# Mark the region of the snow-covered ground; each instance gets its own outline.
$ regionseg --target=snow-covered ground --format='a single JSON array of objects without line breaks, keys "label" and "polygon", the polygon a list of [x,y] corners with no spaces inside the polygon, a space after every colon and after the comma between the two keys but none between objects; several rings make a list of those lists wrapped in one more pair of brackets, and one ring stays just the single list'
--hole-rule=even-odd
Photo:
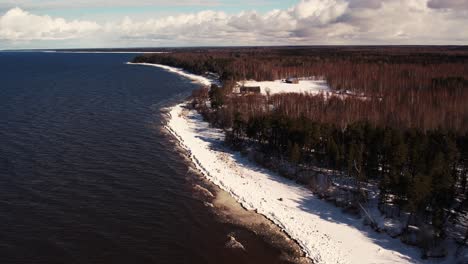
[{"label": "snow-covered ground", "polygon": [[259,86],[262,94],[266,94],[268,90],[270,94],[285,93],[305,93],[316,94],[330,92],[330,89],[325,80],[302,80],[297,84],[293,84],[287,83],[281,80],[271,81],[254,81],[250,80],[237,83],[240,86],[247,86],[252,87]]},{"label": "snow-covered ground", "polygon": [[422,262],[419,257],[421,252],[416,248],[405,245],[397,239],[392,239],[389,235],[377,233],[367,227],[363,226],[362,221],[342,212],[341,209],[316,197],[306,188],[265,169],[260,168],[238,153],[229,150],[223,146],[224,135],[222,130],[211,128],[197,112],[185,110],[181,104],[173,107],[170,112],[171,117],[167,125],[168,130],[179,140],[181,144],[190,154],[192,160],[208,179],[229,193],[246,208],[264,215],[281,227],[302,246],[306,253],[317,263],[415,263]]}]

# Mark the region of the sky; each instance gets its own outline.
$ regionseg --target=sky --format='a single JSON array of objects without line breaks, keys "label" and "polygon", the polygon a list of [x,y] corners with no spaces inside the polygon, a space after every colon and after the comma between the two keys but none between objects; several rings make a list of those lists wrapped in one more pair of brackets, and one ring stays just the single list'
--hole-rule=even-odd
[{"label": "sky", "polygon": [[0,49],[142,47],[262,45],[417,45],[468,45],[468,0],[233,0],[134,0],[130,1],[118,0],[0,0]]}]

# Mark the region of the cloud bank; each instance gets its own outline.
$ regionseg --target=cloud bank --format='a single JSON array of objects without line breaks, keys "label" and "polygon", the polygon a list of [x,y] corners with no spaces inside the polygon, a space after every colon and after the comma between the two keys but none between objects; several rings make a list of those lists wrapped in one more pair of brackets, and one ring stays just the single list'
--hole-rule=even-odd
[{"label": "cloud bank", "polygon": [[47,16],[37,16],[24,11],[18,8],[15,8],[10,10],[0,17],[0,40],[9,40],[13,41],[20,40],[59,40],[82,37],[86,35],[100,30],[101,26],[96,23],[88,21],[67,21],[62,18],[54,18]]},{"label": "cloud bank", "polygon": [[0,42],[7,43],[11,46],[19,42],[37,43],[46,40],[53,40],[59,46],[61,40],[76,39],[83,45],[92,46],[97,44],[115,46],[170,45],[278,45],[301,44],[468,44],[468,9],[467,0],[312,0],[301,0],[295,5],[285,10],[273,10],[267,13],[259,13],[255,11],[246,11],[235,14],[209,10],[196,13],[143,20],[126,17],[118,21],[111,21],[101,24],[91,21],[76,20],[68,21],[62,18],[34,15],[17,7],[0,16]]}]

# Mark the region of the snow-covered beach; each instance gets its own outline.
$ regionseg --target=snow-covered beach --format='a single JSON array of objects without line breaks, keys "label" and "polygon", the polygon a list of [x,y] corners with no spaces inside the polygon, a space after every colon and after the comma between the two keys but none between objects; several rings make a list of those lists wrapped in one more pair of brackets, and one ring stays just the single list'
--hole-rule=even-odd
[{"label": "snow-covered beach", "polygon": [[206,77],[193,74],[183,70],[183,69],[168,66],[160,64],[142,63],[135,63],[127,62],[127,64],[132,65],[139,65],[160,68],[166,70],[166,71],[174,73],[189,79],[202,85],[204,85],[208,86],[214,83],[218,83],[218,81],[214,79],[211,79]]},{"label": "snow-covered beach", "polygon": [[[381,234],[362,224],[361,220],[345,213],[339,208],[318,198],[308,189],[275,173],[259,167],[237,152],[232,151],[223,145],[224,135],[222,130],[212,128],[196,111],[187,109],[184,103],[173,106],[169,111],[170,115],[166,128],[179,142],[182,147],[187,150],[193,163],[203,174],[209,180],[230,194],[244,207],[263,215],[280,227],[293,239],[298,242],[307,255],[316,263],[426,263],[420,257],[420,249],[403,244],[399,239],[392,238],[386,234]],[[162,65],[142,64],[161,68],[181,75],[205,85],[210,85],[214,81],[204,77],[191,74],[175,68]]]},{"label": "snow-covered beach", "polygon": [[229,193],[248,210],[254,210],[272,220],[301,245],[309,257],[317,263],[419,263],[419,250],[403,244],[397,239],[392,239],[388,235],[376,233],[369,228],[362,225],[360,220],[343,213],[341,209],[317,198],[308,189],[267,170],[259,168],[238,153],[229,150],[223,146],[223,131],[211,128],[208,123],[204,122],[200,114],[185,109],[181,103],[173,107],[170,112],[171,118],[166,126],[189,153],[192,160],[208,179]]}]

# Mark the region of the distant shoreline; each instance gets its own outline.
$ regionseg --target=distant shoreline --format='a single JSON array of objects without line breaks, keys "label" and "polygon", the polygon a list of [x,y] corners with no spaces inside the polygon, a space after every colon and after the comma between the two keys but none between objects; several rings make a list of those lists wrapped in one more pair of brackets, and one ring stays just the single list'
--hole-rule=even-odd
[{"label": "distant shoreline", "polygon": [[143,66],[156,67],[179,75],[182,76],[202,85],[208,86],[212,84],[219,84],[219,80],[217,80],[203,76],[198,75],[190,73],[180,68],[159,64],[145,63],[136,63],[128,62],[125,64],[132,65],[138,65]]},{"label": "distant shoreline", "polygon": [[103,54],[107,53],[112,54],[157,54],[170,53],[170,51],[162,49],[153,51],[151,50],[127,49],[5,49],[1,50],[0,48],[0,52],[15,52],[22,53],[20,52],[29,53],[69,53],[86,54],[91,53]]},{"label": "distant shoreline", "polygon": [[[39,51],[37,52],[50,53],[66,53],[71,54],[69,53],[84,54],[158,54],[169,53],[167,52],[148,52],[128,51]],[[22,51],[24,52],[28,52],[30,51]],[[36,51],[32,51],[30,52],[35,52]]]}]

